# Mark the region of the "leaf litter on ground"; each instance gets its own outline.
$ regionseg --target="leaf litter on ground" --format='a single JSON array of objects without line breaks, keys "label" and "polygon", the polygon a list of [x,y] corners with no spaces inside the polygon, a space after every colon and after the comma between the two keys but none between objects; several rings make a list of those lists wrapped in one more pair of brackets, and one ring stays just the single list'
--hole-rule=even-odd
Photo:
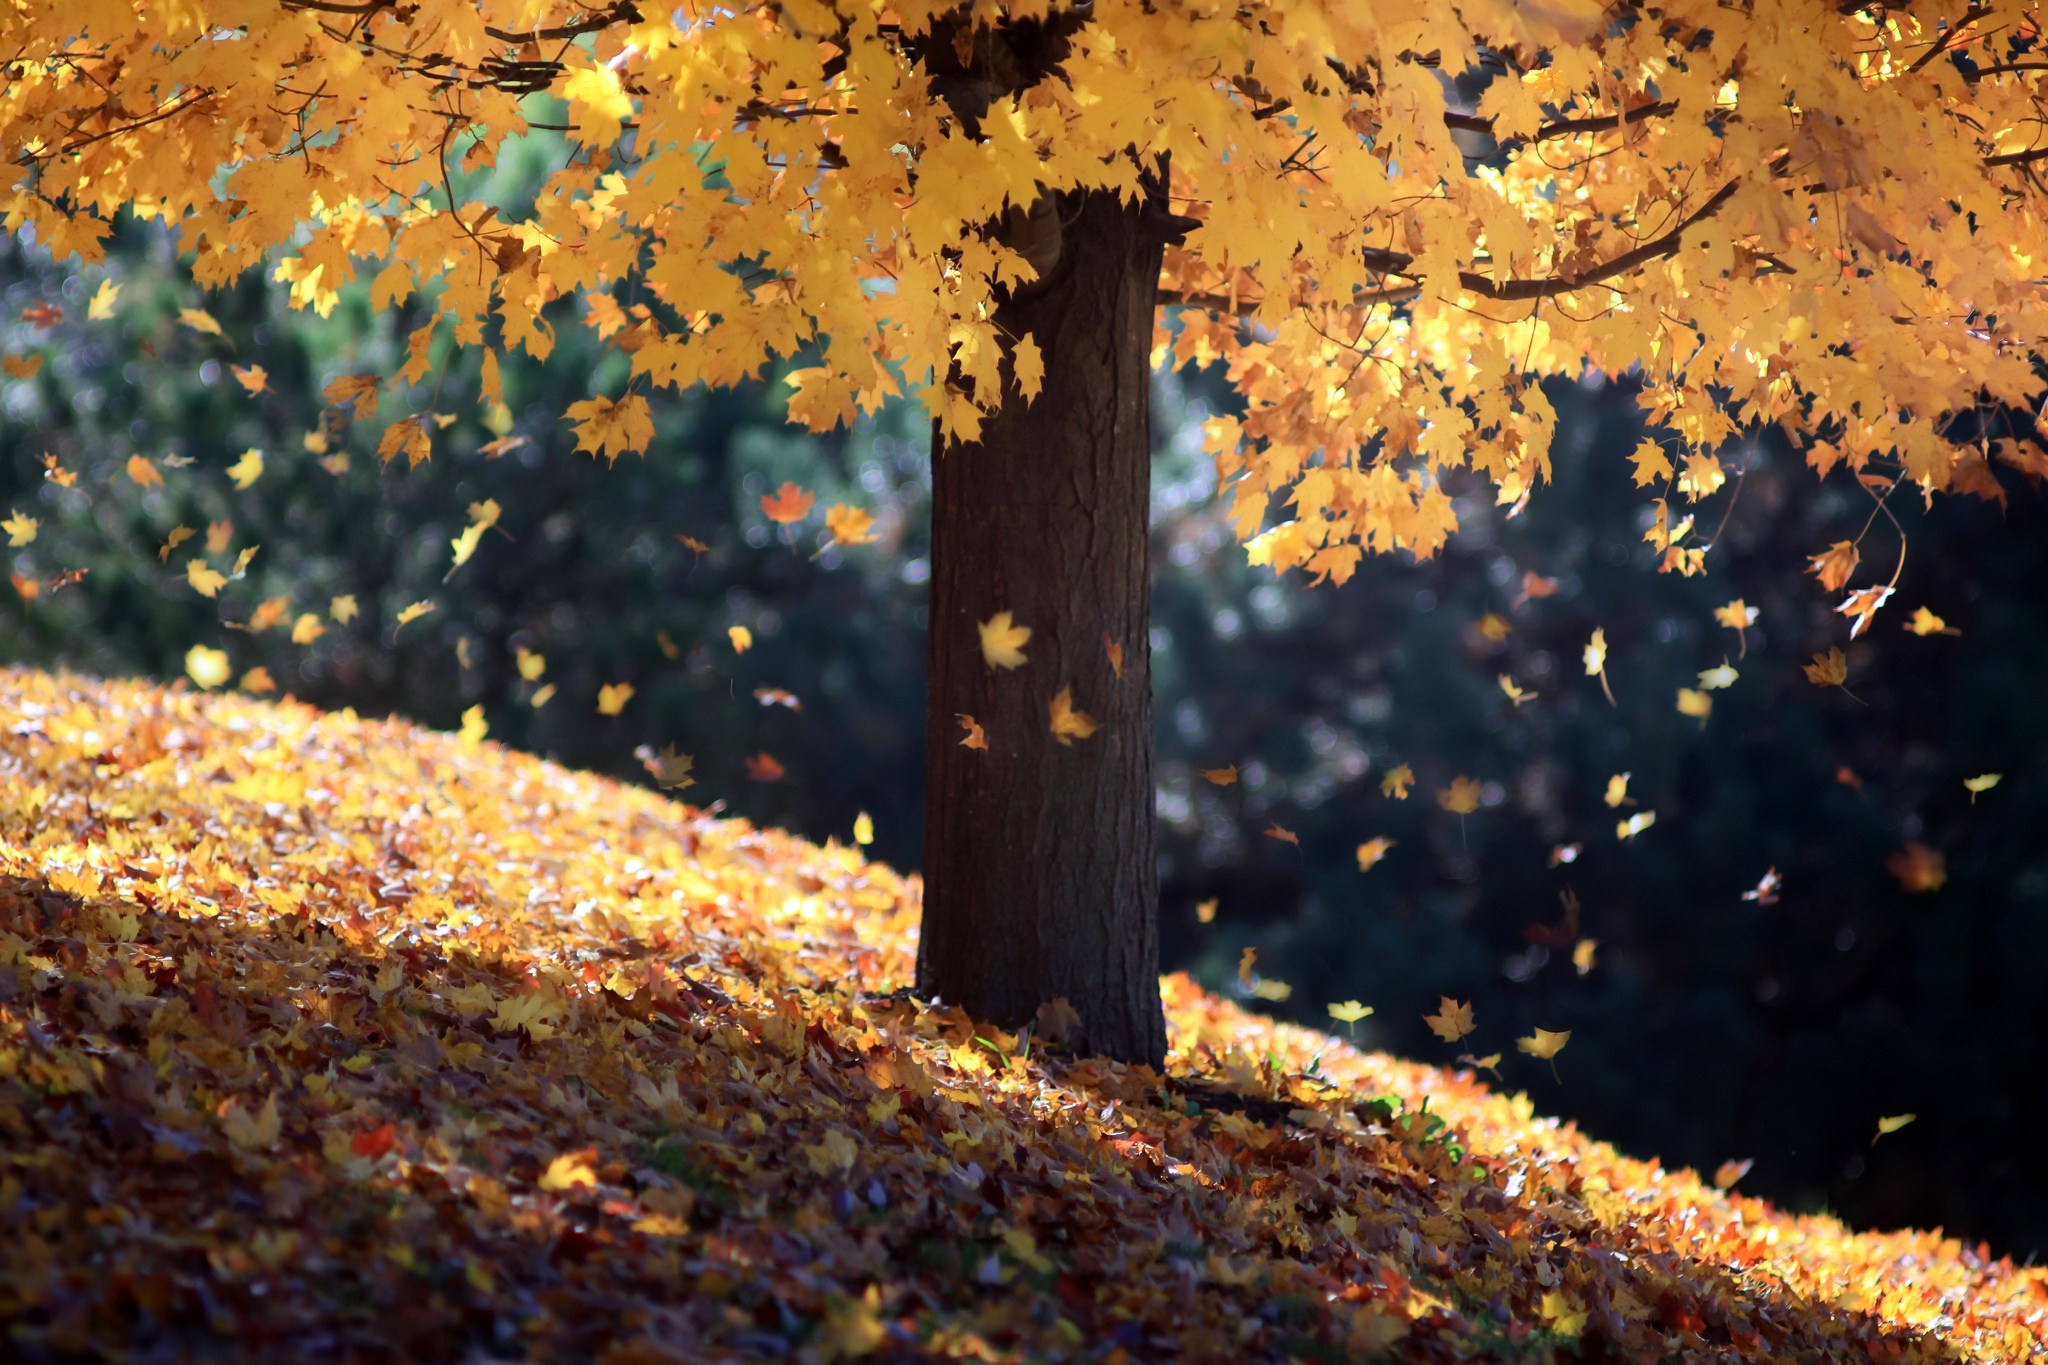
[{"label": "leaf litter on ground", "polygon": [[1172,1036],[1168,1073],[1079,1058],[910,997],[920,885],[833,843],[822,847],[499,748],[294,703],[8,670],[0,684],[0,1353],[21,1360],[595,1360],[617,1365],[740,1358],[1066,1360],[2030,1360],[2048,1343],[2048,1276],[1931,1232],[1854,1233],[1622,1154],[1457,1071],[1402,1061],[1247,1013],[1176,975],[1161,982]]}]

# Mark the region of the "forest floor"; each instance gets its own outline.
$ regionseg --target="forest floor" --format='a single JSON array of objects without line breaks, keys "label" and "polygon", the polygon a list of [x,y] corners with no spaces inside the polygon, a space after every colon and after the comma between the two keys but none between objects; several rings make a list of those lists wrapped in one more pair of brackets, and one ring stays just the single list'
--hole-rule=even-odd
[{"label": "forest floor", "polygon": [[1929,1232],[1855,1234],[1617,1153],[1460,1072],[1411,1064],[1252,1015],[1178,977],[1164,981],[1172,1046],[1167,1075],[1066,1056],[909,999],[918,887],[847,847],[813,845],[479,742],[305,707],[69,676],[0,672],[0,1357],[25,1360],[593,1360],[615,1365],[746,1358],[1181,1361],[2021,1361],[2048,1356],[2048,1270],[2022,1270]]}]

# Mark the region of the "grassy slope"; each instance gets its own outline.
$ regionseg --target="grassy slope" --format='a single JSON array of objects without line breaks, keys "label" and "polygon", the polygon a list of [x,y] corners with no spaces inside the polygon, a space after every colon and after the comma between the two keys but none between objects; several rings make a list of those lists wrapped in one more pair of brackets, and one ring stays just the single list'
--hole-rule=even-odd
[{"label": "grassy slope", "polygon": [[0,1354],[29,1359],[533,1358],[635,1362],[763,1356],[1029,1359],[2024,1360],[2048,1343],[2048,1280],[1922,1232],[1858,1236],[1624,1157],[1456,1073],[1401,1062],[1247,1015],[1178,978],[1165,985],[1179,1084],[1116,1066],[1037,1053],[888,992],[909,981],[917,890],[883,867],[497,749],[395,724],[133,684],[0,671],[0,1325]]}]

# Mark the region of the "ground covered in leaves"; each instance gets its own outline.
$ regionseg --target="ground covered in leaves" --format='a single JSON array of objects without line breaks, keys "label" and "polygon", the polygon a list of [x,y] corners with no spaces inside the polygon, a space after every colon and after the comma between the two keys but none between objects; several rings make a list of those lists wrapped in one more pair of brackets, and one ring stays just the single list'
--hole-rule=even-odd
[{"label": "ground covered in leaves", "polygon": [[1176,977],[1164,982],[1174,1046],[1168,1075],[1064,1057],[909,999],[917,886],[841,847],[822,848],[479,743],[297,706],[23,672],[0,672],[0,1355],[22,1360],[600,1360],[615,1365],[740,1358],[1070,1360],[2027,1360],[2048,1356],[2048,1278],[1923,1232],[1856,1235],[1628,1158],[1473,1081],[1262,1021]]}]

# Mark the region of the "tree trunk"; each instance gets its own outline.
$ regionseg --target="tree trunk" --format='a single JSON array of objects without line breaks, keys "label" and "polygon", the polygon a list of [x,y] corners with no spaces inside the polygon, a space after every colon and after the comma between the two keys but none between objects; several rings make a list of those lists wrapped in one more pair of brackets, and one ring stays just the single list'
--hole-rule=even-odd
[{"label": "tree trunk", "polygon": [[[1087,1052],[1161,1066],[1166,1038],[1158,982],[1157,892],[1149,640],[1150,350],[1166,215],[1093,193],[1062,197],[1057,259],[1041,280],[1003,303],[995,318],[1006,337],[1032,336],[1044,356],[1044,389],[1028,405],[1009,387],[975,443],[947,444],[935,429],[923,918],[918,959],[918,989],[1004,1027],[1019,1027],[1048,1002],[1064,998],[1080,1017],[1072,1040]],[[977,625],[1004,611],[1032,631],[1021,668],[992,668],[983,655]],[[1063,745],[1050,730],[1050,706],[1061,689],[1101,728]],[[964,748],[961,715],[971,716],[987,736],[986,750]]]}]

